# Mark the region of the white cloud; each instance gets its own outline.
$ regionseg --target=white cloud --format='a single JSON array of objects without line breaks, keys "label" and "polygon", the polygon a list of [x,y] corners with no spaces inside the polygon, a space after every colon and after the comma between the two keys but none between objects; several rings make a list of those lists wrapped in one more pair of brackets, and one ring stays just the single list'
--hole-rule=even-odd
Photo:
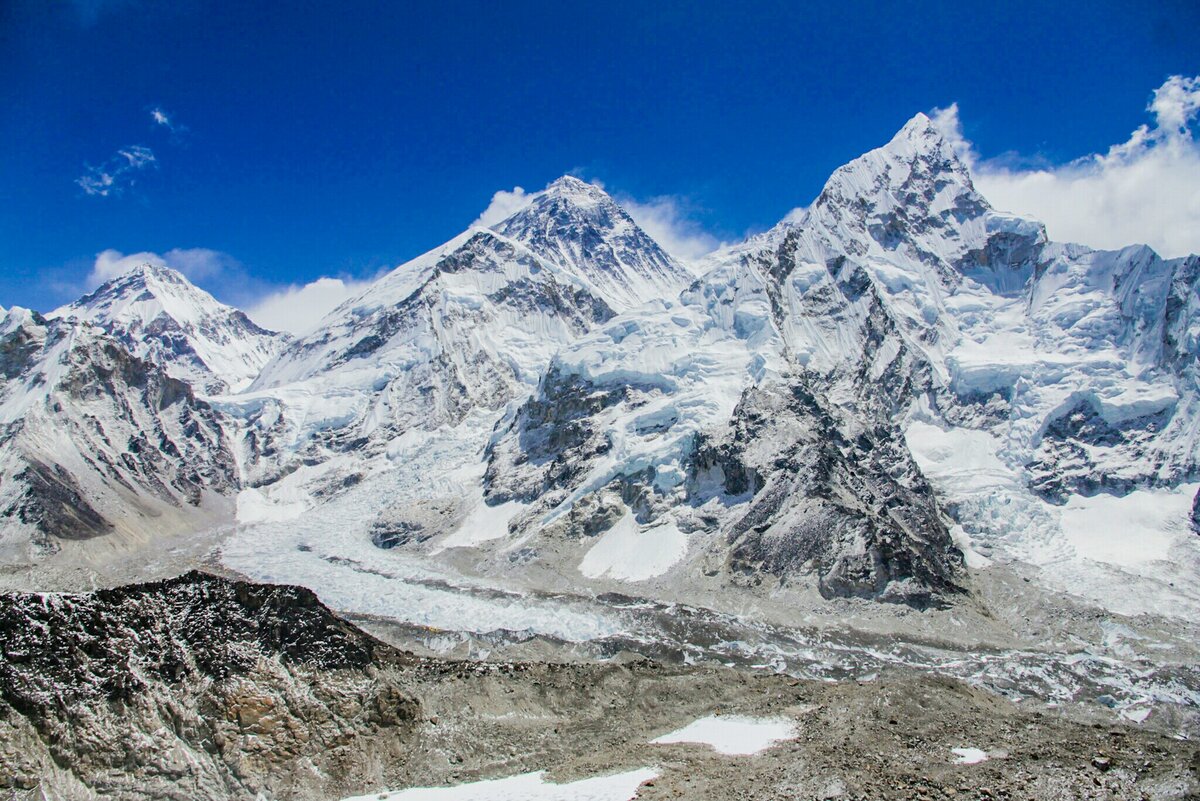
[{"label": "white cloud", "polygon": [[75,181],[88,196],[106,197],[119,194],[135,182],[135,174],[156,164],[155,155],[150,148],[139,145],[133,145],[120,150],[103,164],[97,167],[85,165],[86,173]]},{"label": "white cloud", "polygon": [[299,336],[311,332],[325,315],[366,288],[372,281],[357,281],[338,278],[323,277],[302,286],[293,285],[268,295],[246,310],[247,315],[259,325],[272,330],[283,331]]},{"label": "white cloud", "polygon": [[478,218],[472,223],[472,227],[480,227],[489,228],[508,218],[531,203],[535,193],[527,193],[521,186],[515,186],[511,191],[501,190],[494,193],[491,202]]},{"label": "white cloud", "polygon": [[172,142],[179,142],[179,137],[189,132],[188,128],[178,122],[174,114],[168,112],[159,105],[149,111],[152,121],[156,126],[166,128],[172,136]]},{"label": "white cloud", "polygon": [[640,201],[627,197],[618,198],[618,202],[641,228],[669,254],[684,262],[694,261],[718,248],[722,243],[714,236],[703,229],[699,223],[686,215],[687,202],[676,196],[665,195],[651,198],[645,201]]},{"label": "white cloud", "polygon": [[977,189],[998,209],[1032,216],[1044,222],[1052,239],[1111,249],[1137,243],[1147,243],[1166,258],[1200,253],[1200,146],[1192,129],[1200,110],[1200,77],[1173,76],[1155,91],[1147,109],[1154,118],[1153,125],[1141,125],[1125,142],[1112,146],[1107,153],[1088,155],[1061,166],[1025,168],[980,159],[970,142],[963,137],[956,105],[934,111],[933,118],[970,165]]},{"label": "white cloud", "polygon": [[227,253],[204,248],[176,248],[160,254],[148,251],[126,254],[112,248],[97,254],[85,283],[88,291],[143,264],[171,268],[183,274],[192,282],[203,285],[225,302],[241,308],[258,324],[268,329],[302,335],[313,330],[322,317],[346,300],[363,291],[374,279],[358,280],[324,277],[303,285],[280,287],[249,276],[244,265]]},{"label": "white cloud", "polygon": [[228,254],[205,248],[176,248],[161,254],[146,251],[129,254],[124,254],[114,249],[108,249],[97,254],[91,270],[86,280],[87,288],[90,290],[136,267],[147,263],[160,267],[168,267],[178,271],[194,282],[201,282],[215,278],[224,273],[243,270],[240,263]]},{"label": "white cloud", "polygon": [[809,206],[800,206],[792,209],[784,216],[782,221],[792,223],[801,223],[809,211]]}]

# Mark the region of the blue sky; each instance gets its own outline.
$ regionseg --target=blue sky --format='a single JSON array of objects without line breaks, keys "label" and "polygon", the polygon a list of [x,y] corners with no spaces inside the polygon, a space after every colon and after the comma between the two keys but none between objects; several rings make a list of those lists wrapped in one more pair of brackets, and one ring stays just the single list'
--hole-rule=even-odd
[{"label": "blue sky", "polygon": [[617,196],[647,204],[685,241],[733,240],[768,226],[813,198],[832,169],[888,139],[913,113],[957,104],[956,124],[978,160],[994,171],[1054,170],[1126,142],[1141,124],[1158,125],[1146,105],[1168,76],[1200,73],[1200,7],[1193,2],[1008,4],[704,3],[270,3],[7,0],[0,13],[0,304],[47,309],[78,294],[96,272],[97,253],[177,252],[197,266],[192,277],[222,299],[251,306],[273,290],[327,276],[362,280],[438,244],[476,220],[498,189],[537,189],[566,171],[601,182]]}]

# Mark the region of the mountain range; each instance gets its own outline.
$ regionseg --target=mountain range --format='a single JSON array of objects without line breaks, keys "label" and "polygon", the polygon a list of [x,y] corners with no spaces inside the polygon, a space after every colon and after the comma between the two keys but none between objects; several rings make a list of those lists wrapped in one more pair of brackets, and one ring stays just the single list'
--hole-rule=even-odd
[{"label": "mountain range", "polygon": [[[110,550],[155,549],[202,532],[222,532],[212,559],[241,574],[310,585],[335,607],[448,626],[427,594],[419,614],[382,603],[367,583],[385,576],[512,593],[612,593],[738,609],[749,598],[796,598],[798,603],[878,601],[918,608],[950,608],[974,593],[974,574],[994,564],[1025,565],[1043,585],[1119,612],[1188,616],[1200,610],[1200,547],[1193,527],[1200,480],[1200,258],[1163,259],[1143,245],[1108,252],[1050,241],[1040,222],[997,210],[974,188],[969,170],[931,119],[919,113],[886,144],[837,169],[810,206],[763,233],[686,265],[667,253],[603,190],[571,176],[559,178],[500,224],[469,231],[384,275],[299,338],[265,330],[167,268],[143,265],[48,315],[13,307],[0,318],[0,560],[10,585],[29,567],[52,572],[62,559],[103,583]],[[474,599],[445,613],[470,631],[525,628],[569,639],[577,632],[569,618],[509,617]]]}]

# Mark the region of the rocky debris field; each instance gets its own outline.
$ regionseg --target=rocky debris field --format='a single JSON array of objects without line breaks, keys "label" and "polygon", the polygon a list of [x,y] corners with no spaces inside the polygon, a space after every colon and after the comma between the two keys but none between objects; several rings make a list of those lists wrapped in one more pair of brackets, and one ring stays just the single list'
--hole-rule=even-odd
[{"label": "rocky debris field", "polygon": [[[1017,704],[957,681],[908,670],[885,672],[869,681],[808,682],[766,672],[711,666],[666,666],[628,654],[603,663],[469,662],[419,658],[394,649],[333,615],[309,590],[238,582],[194,572],[175,579],[79,595],[11,593],[0,596],[0,786],[12,799],[290,799],[324,801],[415,786],[443,786],[545,770],[547,782],[564,782],[642,768],[658,772],[636,791],[642,799],[1180,799],[1200,797],[1200,747],[1097,711],[1092,718],[1035,703]],[[753,755],[724,755],[703,744],[651,745],[650,741],[707,716],[779,717],[793,723],[795,736]]]}]

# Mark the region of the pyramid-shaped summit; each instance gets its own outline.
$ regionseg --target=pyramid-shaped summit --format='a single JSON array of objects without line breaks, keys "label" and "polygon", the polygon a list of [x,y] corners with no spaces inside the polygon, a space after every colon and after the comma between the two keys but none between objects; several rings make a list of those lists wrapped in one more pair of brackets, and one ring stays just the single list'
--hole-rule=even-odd
[{"label": "pyramid-shaped summit", "polygon": [[568,175],[558,179],[534,197],[531,203],[494,227],[497,232],[523,243],[539,255],[587,282],[614,310],[623,311],[651,300],[672,298],[693,279],[691,273],[664,250],[600,187]]}]

